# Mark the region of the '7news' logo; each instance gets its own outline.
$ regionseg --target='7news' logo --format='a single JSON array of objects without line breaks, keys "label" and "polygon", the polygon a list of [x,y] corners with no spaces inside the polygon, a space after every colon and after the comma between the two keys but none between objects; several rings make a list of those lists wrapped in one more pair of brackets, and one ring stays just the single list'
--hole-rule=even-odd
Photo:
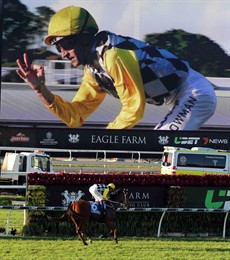
[{"label": "'7news' logo", "polygon": [[222,139],[216,138],[212,139],[207,137],[203,137],[203,141],[204,145],[213,144],[228,144],[228,139]]},{"label": "'7news' logo", "polygon": [[187,144],[191,144],[192,145],[197,144],[200,139],[200,137],[175,137],[174,142],[174,144],[179,145]]}]

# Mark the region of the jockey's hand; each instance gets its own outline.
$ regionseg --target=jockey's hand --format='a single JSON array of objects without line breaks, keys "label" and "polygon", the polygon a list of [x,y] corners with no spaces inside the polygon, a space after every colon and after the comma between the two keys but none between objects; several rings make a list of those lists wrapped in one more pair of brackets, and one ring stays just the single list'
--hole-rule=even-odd
[{"label": "jockey's hand", "polygon": [[35,90],[37,93],[41,92],[41,88],[45,85],[45,78],[44,67],[43,67],[39,65],[34,65],[33,68],[32,68],[27,54],[25,52],[23,56],[24,60],[24,64],[21,60],[17,59],[16,61],[19,67],[16,71],[20,78],[22,79],[29,84],[31,88]]}]

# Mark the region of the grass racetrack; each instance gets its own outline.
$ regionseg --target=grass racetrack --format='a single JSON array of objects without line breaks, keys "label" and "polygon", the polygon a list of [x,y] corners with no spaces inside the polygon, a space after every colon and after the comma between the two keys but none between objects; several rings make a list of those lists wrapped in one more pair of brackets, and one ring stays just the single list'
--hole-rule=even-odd
[{"label": "grass racetrack", "polygon": [[229,239],[213,238],[148,238],[126,237],[120,238],[118,245],[115,244],[112,238],[102,239],[93,238],[93,243],[85,247],[78,238],[57,238],[59,239],[43,237],[0,237],[0,259],[5,260],[11,259],[17,260],[44,259],[67,260],[74,259],[78,260],[83,259],[98,259],[102,260],[133,259],[141,260],[156,259],[230,259]]},{"label": "grass racetrack", "polygon": [[[118,245],[115,244],[112,237],[104,239],[92,237],[93,243],[86,246],[76,237],[65,238],[61,237],[56,238],[52,237],[25,237],[21,236],[20,232],[23,225],[23,210],[12,210],[9,226],[9,235],[12,228],[17,230],[16,236],[6,236],[5,233],[1,233],[0,240],[0,260],[51,260],[98,260],[114,260],[125,259],[136,260],[181,259],[208,259],[212,260],[223,259],[230,259],[230,240],[228,235],[227,239],[210,237],[170,238],[165,237],[159,238],[153,237],[149,238],[145,237],[118,237],[119,241]],[[6,221],[10,211],[8,210],[0,210],[0,228],[6,227]]]}]

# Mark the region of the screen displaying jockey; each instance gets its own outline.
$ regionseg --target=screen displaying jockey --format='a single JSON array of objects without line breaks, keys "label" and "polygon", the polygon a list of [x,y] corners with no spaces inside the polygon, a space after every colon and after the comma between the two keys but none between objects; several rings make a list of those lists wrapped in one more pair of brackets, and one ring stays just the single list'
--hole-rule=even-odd
[{"label": "screen displaying jockey", "polygon": [[[49,110],[67,125],[75,128],[80,127],[91,114],[95,112],[108,94],[120,100],[121,109],[118,115],[107,125],[107,129],[128,129],[133,127],[143,119],[147,103],[158,106],[166,105],[169,111],[153,129],[160,130],[197,130],[214,114],[216,107],[216,97],[213,85],[201,74],[191,68],[188,62],[181,59],[167,50],[159,48],[139,39],[123,36],[107,31],[100,31],[95,20],[88,11],[81,7],[69,6],[57,12],[50,20],[48,34],[45,38],[45,44],[55,46],[57,51],[61,54],[62,58],[70,60],[73,67],[84,66],[84,74],[80,86],[71,102],[65,101],[62,97],[52,93],[45,84],[45,72],[42,66],[37,65],[32,68],[27,54],[24,54],[24,63],[17,59],[18,68],[17,74],[34,89],[38,96],[42,100]],[[154,105],[152,115],[154,116]]]},{"label": "screen displaying jockey", "polygon": [[109,185],[105,184],[96,184],[92,185],[89,189],[89,191],[94,198],[97,203],[98,201],[101,207],[101,214],[102,216],[106,214],[106,202],[109,198],[109,194],[113,191],[115,190],[115,185],[112,183],[107,184]]}]

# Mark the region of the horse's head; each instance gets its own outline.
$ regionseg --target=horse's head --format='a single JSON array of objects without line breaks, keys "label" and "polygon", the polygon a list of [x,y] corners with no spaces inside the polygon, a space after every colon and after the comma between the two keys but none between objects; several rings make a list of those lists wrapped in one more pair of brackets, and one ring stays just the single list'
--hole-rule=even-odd
[{"label": "horse's head", "polygon": [[124,198],[123,207],[126,209],[130,208],[129,207],[128,191],[128,188],[124,188],[123,190]]},{"label": "horse's head", "polygon": [[122,189],[118,189],[114,191],[110,194],[110,197],[112,201],[117,202],[114,204],[117,204],[116,207],[122,207],[127,209],[128,207],[128,189],[126,188]]}]

